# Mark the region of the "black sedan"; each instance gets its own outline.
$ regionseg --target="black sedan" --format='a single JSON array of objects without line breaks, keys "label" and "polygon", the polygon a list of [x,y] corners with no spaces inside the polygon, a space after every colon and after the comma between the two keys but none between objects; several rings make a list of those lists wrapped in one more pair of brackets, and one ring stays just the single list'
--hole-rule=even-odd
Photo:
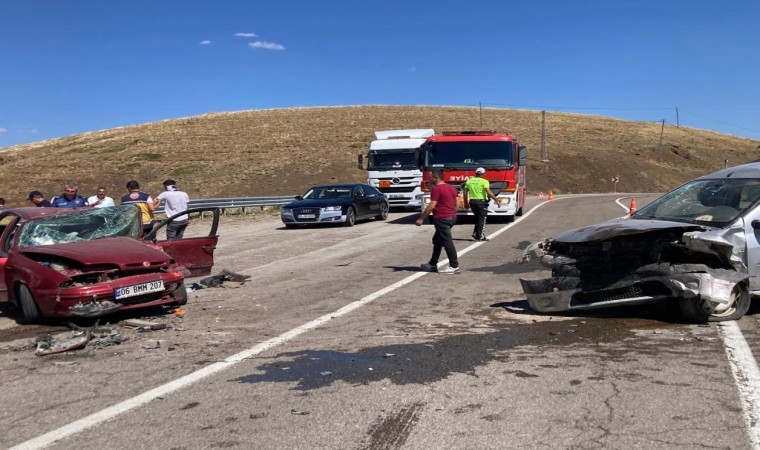
[{"label": "black sedan", "polygon": [[296,201],[289,203],[281,208],[281,219],[288,229],[299,225],[342,223],[347,226],[353,226],[357,220],[372,218],[380,220],[386,220],[388,216],[389,204],[385,195],[373,187],[366,184],[334,184],[332,185],[322,185],[313,187],[302,196],[296,196]]}]

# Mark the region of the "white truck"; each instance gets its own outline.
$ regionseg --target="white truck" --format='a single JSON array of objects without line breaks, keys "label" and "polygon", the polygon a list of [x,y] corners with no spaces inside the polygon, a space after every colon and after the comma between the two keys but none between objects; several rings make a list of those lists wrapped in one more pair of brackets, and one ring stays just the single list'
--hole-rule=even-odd
[{"label": "white truck", "polygon": [[365,167],[362,154],[358,156],[358,165],[359,169],[368,171],[368,184],[375,187],[386,195],[391,207],[403,207],[407,209],[420,209],[422,204],[422,194],[421,187],[422,173],[418,165],[419,148],[425,142],[427,138],[434,135],[434,129],[408,129],[402,130],[375,131],[375,140],[371,141],[367,156],[367,161]]}]

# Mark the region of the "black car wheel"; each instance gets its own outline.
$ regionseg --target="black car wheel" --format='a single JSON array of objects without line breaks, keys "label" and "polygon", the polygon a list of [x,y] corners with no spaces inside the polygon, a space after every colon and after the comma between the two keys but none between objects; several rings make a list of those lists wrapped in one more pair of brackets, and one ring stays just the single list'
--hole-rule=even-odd
[{"label": "black car wheel", "polygon": [[20,284],[18,287],[18,301],[24,318],[27,322],[34,323],[41,321],[43,317],[29,288],[24,284]]},{"label": "black car wheel", "polygon": [[386,220],[388,217],[389,209],[389,205],[386,203],[382,203],[381,206],[381,210],[380,214],[375,217],[379,220]]},{"label": "black car wheel", "polygon": [[176,300],[176,305],[180,306],[187,304],[188,300],[188,294],[187,289],[184,283],[174,291],[174,295]]},{"label": "black car wheel", "polygon": [[345,226],[350,227],[354,226],[355,225],[356,215],[354,208],[350,205],[347,209],[346,214]]},{"label": "black car wheel", "polygon": [[746,283],[739,283],[734,288],[731,294],[733,303],[727,310],[721,313],[711,313],[704,308],[702,300],[686,299],[680,299],[679,304],[681,312],[687,320],[695,322],[716,322],[737,320],[745,315],[750,308],[751,298]]}]

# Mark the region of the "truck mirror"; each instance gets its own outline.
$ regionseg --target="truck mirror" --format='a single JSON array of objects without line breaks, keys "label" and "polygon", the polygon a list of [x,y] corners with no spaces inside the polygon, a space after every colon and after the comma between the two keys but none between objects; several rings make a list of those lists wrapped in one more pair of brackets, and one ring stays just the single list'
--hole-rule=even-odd
[{"label": "truck mirror", "polygon": [[363,163],[363,155],[359,154],[361,155],[358,155],[358,169],[360,170],[364,170]]},{"label": "truck mirror", "polygon": [[520,146],[518,150],[518,164],[519,166],[523,166],[527,164],[527,147],[525,146]]}]

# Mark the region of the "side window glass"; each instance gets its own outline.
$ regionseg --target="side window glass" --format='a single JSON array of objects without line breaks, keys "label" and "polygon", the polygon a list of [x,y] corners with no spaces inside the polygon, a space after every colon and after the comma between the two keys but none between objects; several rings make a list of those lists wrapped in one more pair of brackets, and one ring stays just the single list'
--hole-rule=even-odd
[{"label": "side window glass", "polygon": [[9,215],[4,217],[0,221],[0,239],[2,239],[2,247],[1,256],[6,256],[14,237],[15,233],[18,228],[16,216]]}]

